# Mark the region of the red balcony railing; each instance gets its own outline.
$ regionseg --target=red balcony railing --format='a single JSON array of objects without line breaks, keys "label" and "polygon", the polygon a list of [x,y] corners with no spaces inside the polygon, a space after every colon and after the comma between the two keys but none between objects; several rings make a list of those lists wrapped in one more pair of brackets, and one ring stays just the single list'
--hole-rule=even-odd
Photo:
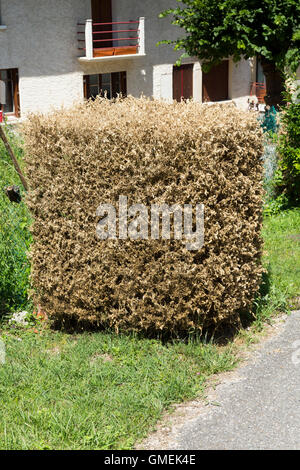
[{"label": "red balcony railing", "polygon": [[88,20],[84,23],[78,23],[79,28],[78,33],[79,50],[85,51],[86,58],[92,59],[91,58],[112,56],[144,53],[144,17],[136,21],[128,21],[105,23],[93,23],[92,20]]},{"label": "red balcony railing", "polygon": [[259,103],[264,103],[264,98],[266,95],[266,87],[265,83],[255,82],[253,82],[251,83],[250,96],[256,96],[258,100]]}]

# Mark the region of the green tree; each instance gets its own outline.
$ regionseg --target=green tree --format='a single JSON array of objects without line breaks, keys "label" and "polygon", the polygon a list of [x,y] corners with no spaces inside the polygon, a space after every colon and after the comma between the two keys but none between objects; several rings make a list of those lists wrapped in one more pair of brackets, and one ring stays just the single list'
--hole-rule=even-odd
[{"label": "green tree", "polygon": [[185,30],[185,35],[174,41],[166,40],[162,42],[174,44],[175,50],[184,50],[188,56],[197,56],[202,62],[204,72],[221,62],[225,58],[232,57],[234,62],[256,56],[260,59],[266,79],[267,89],[266,103],[275,106],[282,103],[282,92],[284,88],[284,72],[287,68],[294,72],[297,68],[300,60],[300,0],[183,0],[177,8],[169,9],[160,14],[161,18],[172,14],[172,24],[179,26]]}]

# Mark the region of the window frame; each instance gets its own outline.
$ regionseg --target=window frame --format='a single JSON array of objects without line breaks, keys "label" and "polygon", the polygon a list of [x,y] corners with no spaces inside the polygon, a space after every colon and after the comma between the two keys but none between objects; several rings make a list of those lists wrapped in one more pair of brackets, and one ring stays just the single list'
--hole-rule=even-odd
[{"label": "window frame", "polygon": [[[14,68],[9,68],[7,69],[0,69],[0,73],[5,71],[6,72],[11,74],[11,78],[9,78],[9,81],[11,81],[12,89],[12,95],[13,111],[11,112],[4,112],[4,105],[0,103],[0,109],[3,113],[3,115],[8,116],[14,116],[18,118],[20,117],[20,111],[19,90],[19,74],[18,69]],[[1,75],[0,74],[0,79],[1,79]]]},{"label": "window frame", "polygon": [[2,12],[2,6],[1,4],[2,0],[0,0],[0,31],[6,30],[7,28],[5,24],[3,23]]},{"label": "window frame", "polygon": [[[257,57],[256,62],[256,64],[255,79],[257,83],[262,83],[266,84],[266,78],[263,72],[263,68],[262,67],[261,62]],[[259,75],[262,74],[264,78],[263,83],[260,79],[259,81]]]},{"label": "window frame", "polygon": [[[114,99],[117,93],[122,93],[123,97],[127,95],[127,75],[126,71],[121,71],[119,72],[110,72],[104,74],[106,75],[110,74],[110,95],[111,95],[110,99]],[[89,75],[84,75],[83,77],[84,99],[91,99],[90,91],[90,87],[97,85],[90,85],[90,75],[98,75],[98,89],[100,95],[102,84],[102,74],[91,74]],[[119,75],[118,79],[120,91],[115,91],[114,86],[116,75]]]}]

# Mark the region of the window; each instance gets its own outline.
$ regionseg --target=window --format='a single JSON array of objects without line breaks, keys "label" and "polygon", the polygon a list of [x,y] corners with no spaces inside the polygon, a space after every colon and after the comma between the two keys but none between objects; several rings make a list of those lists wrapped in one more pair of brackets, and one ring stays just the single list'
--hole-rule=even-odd
[{"label": "window", "polygon": [[262,66],[260,61],[257,58],[256,69],[256,82],[261,83],[265,83],[265,78]]},{"label": "window", "polygon": [[19,101],[18,78],[18,69],[5,69],[0,71],[0,107],[1,111],[7,114],[13,114],[18,117],[20,113],[19,110]]},{"label": "window", "polygon": [[1,4],[1,0],[0,1],[0,31],[2,30],[6,30],[6,26],[3,23],[2,11]]},{"label": "window", "polygon": [[202,78],[202,102],[213,102],[224,101],[228,100],[229,90],[229,60],[224,60],[219,64],[212,67],[208,73],[203,73]]},{"label": "window", "polygon": [[185,64],[187,65],[175,66],[173,68],[173,99],[179,101],[183,99],[191,99],[193,96],[193,72],[194,64]]},{"label": "window", "polygon": [[88,75],[84,77],[84,96],[86,99],[95,98],[99,95],[105,96],[109,99],[115,98],[120,93],[124,96],[126,96],[127,90],[126,76],[126,72],[115,72],[117,73],[96,74],[92,75]]}]

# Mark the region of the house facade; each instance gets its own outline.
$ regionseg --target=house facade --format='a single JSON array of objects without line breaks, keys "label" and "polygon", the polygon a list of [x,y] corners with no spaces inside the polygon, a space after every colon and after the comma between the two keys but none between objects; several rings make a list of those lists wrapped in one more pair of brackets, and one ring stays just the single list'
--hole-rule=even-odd
[{"label": "house facade", "polygon": [[177,4],[174,0],[0,0],[0,80],[2,84],[1,110],[10,118],[24,117],[31,112],[48,112],[55,108],[67,107],[103,92],[110,98],[120,93],[136,96],[144,95],[166,100],[190,98],[200,102],[233,100],[239,107],[246,107],[251,91],[251,84],[256,81],[257,67],[254,58],[235,65],[230,58],[207,74],[203,74],[197,58],[185,59],[180,67],[173,66],[181,54],[168,45],[157,46],[157,41],[175,38],[183,34],[182,30],[171,25],[170,18],[158,19],[158,13]]}]

